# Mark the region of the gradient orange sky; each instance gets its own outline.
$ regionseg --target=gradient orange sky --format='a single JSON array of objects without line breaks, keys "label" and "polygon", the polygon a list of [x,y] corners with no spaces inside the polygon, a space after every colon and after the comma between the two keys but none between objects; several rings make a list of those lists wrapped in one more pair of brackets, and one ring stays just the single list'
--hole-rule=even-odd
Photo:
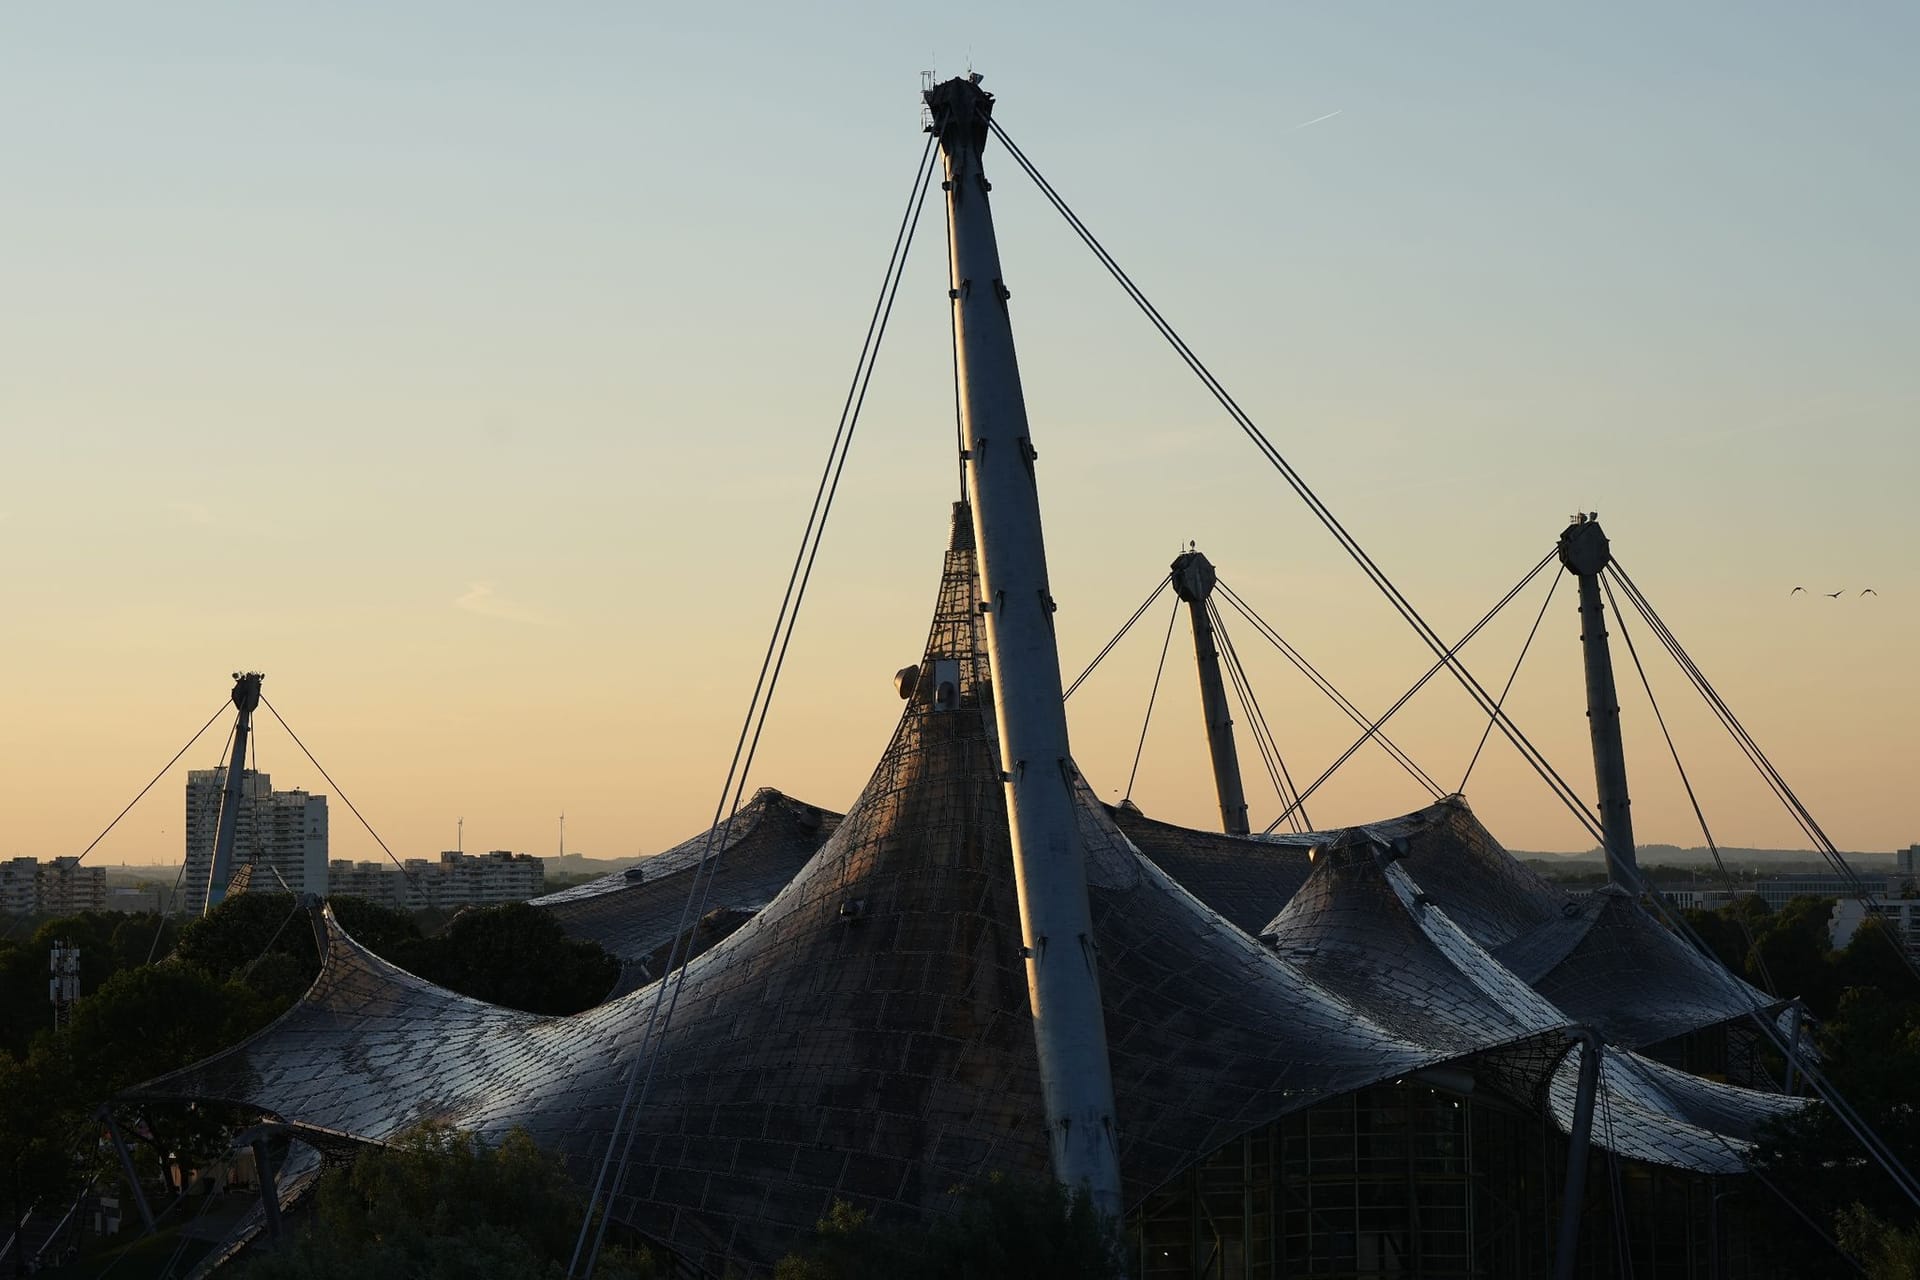
[{"label": "gradient orange sky", "polygon": [[[553,853],[562,810],[571,849],[604,858],[657,850],[707,823],[916,157],[918,71],[984,70],[1004,123],[1382,565],[1445,634],[1463,630],[1548,548],[1572,510],[1596,510],[1630,570],[1844,849],[1891,849],[1920,839],[1914,789],[1920,584],[1911,549],[1920,385],[1920,187],[1904,157],[1920,127],[1920,95],[1906,63],[1920,20],[1905,6],[1633,5],[1566,14],[1506,3],[1467,9],[984,5],[975,13],[723,4],[661,18],[644,6],[348,5],[306,12],[232,4],[173,11],[130,4],[12,10],[0,19],[0,146],[10,159],[0,269],[0,856],[75,854],[217,706],[244,665],[401,857],[464,844]],[[1363,709],[1383,708],[1427,665],[1428,657],[995,147],[987,154],[1039,462],[1065,667],[1077,672],[1189,540]],[[943,247],[931,204],[753,781],[842,808],[865,780],[899,710],[888,680],[921,646],[955,481]],[[1798,847],[1800,835],[1662,660],[1655,683],[1722,844]],[[1076,754],[1103,797],[1124,788],[1166,615],[1158,610],[1070,704]],[[1134,797],[1149,813],[1208,826],[1215,818],[1185,629],[1178,633]],[[1592,790],[1572,598],[1563,586],[1509,705],[1566,777]],[[1243,629],[1238,641],[1295,778],[1315,776],[1353,737],[1348,722]],[[1586,836],[1496,739],[1467,789],[1477,812],[1513,848],[1584,849]],[[1697,845],[1700,838],[1623,652],[1617,652],[1639,839]],[[185,769],[219,762],[218,726],[92,856],[102,862],[178,861]],[[1394,725],[1396,739],[1452,786],[1483,728],[1463,693],[1437,681]],[[1322,826],[1413,808],[1424,793],[1368,751],[1308,807]],[[1532,592],[1467,652],[1484,683],[1501,683],[1541,597]],[[269,719],[257,754],[278,785],[328,789]],[[334,857],[380,856],[336,798]],[[1277,812],[1242,741],[1256,822]]]}]

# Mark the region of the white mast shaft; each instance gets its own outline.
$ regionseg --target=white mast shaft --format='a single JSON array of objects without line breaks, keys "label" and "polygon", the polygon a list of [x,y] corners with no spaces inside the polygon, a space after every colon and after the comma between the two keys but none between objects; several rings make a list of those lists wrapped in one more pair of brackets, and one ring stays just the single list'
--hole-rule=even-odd
[{"label": "white mast shaft", "polygon": [[1117,1217],[1123,1210],[1114,1125],[1114,1104],[1064,706],[1030,436],[980,154],[992,100],[971,79],[949,81],[928,93],[946,164],[952,300],[968,493],[971,503],[1031,1005],[1055,1175],[1065,1185],[1083,1190],[1101,1212]]}]

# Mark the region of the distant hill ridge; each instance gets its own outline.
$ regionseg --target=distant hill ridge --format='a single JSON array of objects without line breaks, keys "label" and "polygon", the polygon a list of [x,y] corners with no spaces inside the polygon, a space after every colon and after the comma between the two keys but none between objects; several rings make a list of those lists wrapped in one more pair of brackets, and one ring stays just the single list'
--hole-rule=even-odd
[{"label": "distant hill ridge", "polygon": [[[1795,864],[1824,864],[1823,855],[1814,849],[1793,850],[1722,847],[1719,853],[1726,863],[1756,866],[1783,866]],[[1713,865],[1713,854],[1704,846],[1683,848],[1665,844],[1641,844],[1636,853],[1641,865]],[[1842,856],[1855,870],[1880,872],[1893,870],[1894,852],[1870,852],[1842,851]],[[1603,861],[1603,852],[1597,847],[1584,853],[1550,853],[1513,851],[1516,857],[1566,864]]]}]

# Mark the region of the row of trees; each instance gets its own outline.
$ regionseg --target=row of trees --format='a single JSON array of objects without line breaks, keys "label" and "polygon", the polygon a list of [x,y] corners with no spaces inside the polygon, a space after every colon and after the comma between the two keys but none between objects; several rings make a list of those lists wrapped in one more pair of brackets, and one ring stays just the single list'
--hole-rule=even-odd
[{"label": "row of trees", "polygon": [[[157,917],[92,913],[46,922],[25,942],[0,944],[0,1156],[11,1164],[22,1192],[0,1187],[0,1197],[63,1202],[89,1175],[118,1176],[99,1140],[98,1106],[128,1087],[211,1055],[260,1029],[290,1006],[319,974],[320,957],[312,924],[289,895],[250,893],[228,899],[205,918],[180,926]],[[429,1124],[324,1173],[313,1200],[297,1219],[298,1246],[252,1258],[243,1273],[259,1280],[326,1280],[374,1275],[529,1277],[562,1276],[578,1234],[583,1196],[558,1160],[518,1132],[492,1147],[469,1134]],[[781,1280],[877,1280],[881,1277],[1111,1277],[1110,1239],[1090,1210],[1049,1182],[1031,1185],[995,1179],[961,1193],[956,1215],[919,1227],[881,1226],[843,1202],[778,1267]],[[332,907],[345,930],[374,953],[440,985],[495,1003],[550,1014],[572,1013],[601,1001],[617,977],[617,964],[596,946],[567,939],[547,913],[520,904],[463,912],[438,933],[424,933],[415,918],[356,899],[335,899]],[[174,1156],[187,1166],[223,1160],[234,1130],[255,1117],[208,1107],[152,1109],[121,1127],[153,1174]],[[81,947],[83,993],[66,1032],[54,1035],[46,999],[46,956],[56,938]],[[613,1280],[652,1280],[656,1263],[644,1249],[613,1244],[596,1272]]]},{"label": "row of trees", "polygon": [[[207,1056],[249,1035],[286,1009],[318,974],[319,955],[311,925],[288,895],[243,894],[177,932],[157,918],[91,914],[48,923],[24,944],[0,944],[0,1149],[23,1193],[0,1183],[0,1198],[58,1198],[107,1163],[97,1145],[96,1107],[129,1086]],[[375,1274],[542,1275],[561,1263],[578,1227],[579,1196],[557,1162],[520,1134],[491,1149],[467,1135],[432,1128],[326,1176],[302,1249],[253,1264],[265,1280]],[[1920,988],[1883,924],[1870,920],[1845,948],[1828,945],[1829,900],[1801,899],[1774,913],[1752,897],[1717,911],[1689,913],[1705,944],[1750,981],[1803,997],[1824,1071],[1908,1167],[1920,1167]],[[780,1280],[853,1280],[913,1273],[927,1277],[1111,1274],[1104,1232],[1085,1207],[1053,1188],[993,1180],[964,1192],[957,1215],[916,1229],[882,1228],[848,1205],[836,1205],[812,1239],[779,1265]],[[618,966],[598,948],[566,939],[548,915],[524,904],[464,913],[431,936],[404,914],[345,898],[333,904],[344,928],[379,955],[434,982],[489,1001],[545,1013],[570,1013],[598,1002],[614,982]],[[1920,1219],[1832,1112],[1819,1107],[1766,1135],[1758,1159],[1764,1178],[1882,1276],[1920,1278]],[[154,1112],[124,1130],[150,1152],[149,1168],[173,1152],[189,1163],[222,1157],[233,1126],[251,1118],[202,1109]],[[56,936],[82,947],[84,994],[65,1033],[54,1035],[46,1011],[46,955]],[[616,1254],[614,1275],[649,1276],[652,1263],[639,1252]],[[1832,1253],[1809,1246],[1808,1276],[1833,1266]],[[146,963],[149,950],[171,951],[163,963]]]},{"label": "row of trees", "polygon": [[[1809,1018],[1805,1033],[1818,1053],[1818,1068],[1906,1168],[1920,1170],[1920,986],[1894,930],[1870,917],[1843,948],[1829,944],[1832,899],[1796,898],[1775,913],[1754,895],[1717,910],[1685,913],[1702,940],[1729,968],[1760,988],[1800,998]],[[1779,1202],[1795,1207],[1879,1280],[1920,1280],[1920,1214],[1831,1109],[1818,1106],[1764,1133],[1755,1160],[1762,1184],[1751,1193],[1784,1221],[1791,1219]],[[1806,1250],[1794,1265],[1806,1276],[1856,1273],[1811,1231],[1784,1236],[1788,1247]]]},{"label": "row of trees", "polygon": [[[407,1276],[427,1280],[522,1280],[562,1276],[580,1241],[585,1197],[557,1157],[538,1148],[522,1130],[491,1146],[470,1133],[430,1122],[323,1174],[311,1207],[302,1216],[293,1248],[254,1255],[239,1272],[247,1280],[358,1280],[370,1276]],[[1112,1230],[1087,1203],[1051,1181],[1027,1182],[997,1176],[958,1191],[955,1213],[918,1225],[882,1226],[846,1202],[835,1202],[812,1236],[776,1265],[776,1280],[1107,1280],[1126,1271]],[[649,1249],[612,1238],[600,1253],[595,1274],[603,1280],[652,1280],[664,1270]]]},{"label": "row of trees", "polygon": [[[319,973],[321,961],[315,930],[290,894],[247,893],[230,898],[206,916],[181,926],[155,916],[88,913],[43,923],[25,942],[0,941],[0,1198],[14,1222],[30,1205],[64,1203],[91,1177],[115,1179],[112,1157],[100,1144],[99,1108],[127,1088],[214,1054],[252,1034],[289,1008]],[[412,917],[360,899],[335,899],[332,908],[347,931],[376,954],[429,980],[477,998],[541,1013],[566,1015],[602,1001],[617,977],[618,964],[597,946],[567,938],[547,913],[520,903],[461,913],[439,934],[425,935]],[[121,1124],[143,1168],[156,1178],[173,1157],[189,1166],[223,1159],[233,1130],[253,1117],[201,1107],[151,1107]],[[54,1032],[47,990],[47,955],[56,938],[81,948],[82,994],[64,1031]]]},{"label": "row of trees", "polygon": [[[290,1250],[257,1253],[239,1272],[247,1280],[362,1280],[366,1277],[403,1276],[426,1280],[560,1280],[579,1240],[585,1197],[557,1157],[540,1149],[519,1129],[494,1146],[466,1132],[430,1123],[404,1133],[388,1146],[363,1152],[353,1163],[327,1169]],[[595,1273],[606,1280],[652,1280],[658,1272],[648,1251],[615,1244],[602,1250]]]}]

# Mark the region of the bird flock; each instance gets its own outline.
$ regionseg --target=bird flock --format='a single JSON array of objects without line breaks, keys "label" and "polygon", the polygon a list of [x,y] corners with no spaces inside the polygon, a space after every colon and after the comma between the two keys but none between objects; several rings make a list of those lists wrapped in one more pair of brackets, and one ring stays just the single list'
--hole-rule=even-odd
[{"label": "bird flock", "polygon": [[[1830,599],[1837,599],[1847,594],[1847,588],[1838,591],[1818,593]],[[1873,588],[1860,589],[1856,598],[1871,595],[1876,597],[1879,593]],[[1807,593],[1807,589],[1803,586],[1796,586],[1789,592],[1790,596],[1797,594]]]}]

